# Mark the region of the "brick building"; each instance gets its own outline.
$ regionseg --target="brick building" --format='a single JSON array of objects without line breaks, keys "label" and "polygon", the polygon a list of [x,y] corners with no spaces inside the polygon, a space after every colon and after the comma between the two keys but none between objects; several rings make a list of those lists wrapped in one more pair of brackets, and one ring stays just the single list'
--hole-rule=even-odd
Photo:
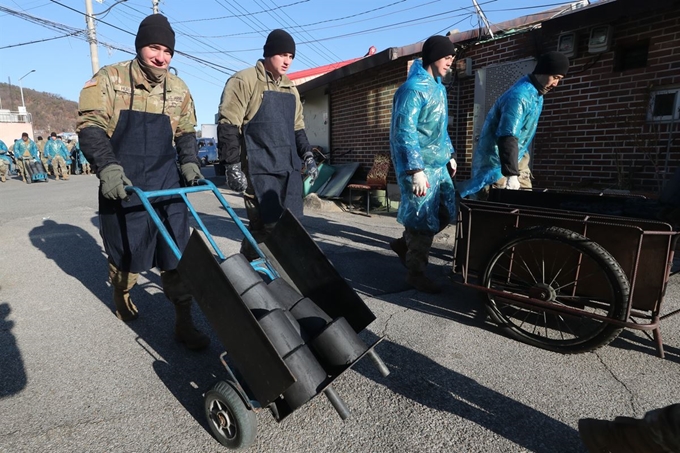
[{"label": "brick building", "polygon": [[[532,70],[536,55],[559,48],[570,56],[570,73],[559,87],[547,95],[532,151],[532,161],[536,187],[609,188],[656,192],[675,169],[680,158],[679,118],[680,92],[680,0],[612,0],[593,3],[581,2],[501,24],[493,29],[494,37],[473,31],[451,35],[450,40],[464,47],[456,73],[449,85],[450,133],[457,155],[460,179],[468,177],[476,138],[488,110],[499,95],[522,75]],[[324,118],[312,134],[326,138],[332,163],[360,162],[366,172],[376,152],[389,150],[389,129],[392,97],[397,87],[405,81],[409,62],[419,57],[422,43],[388,49],[300,85],[299,89],[305,98],[305,116]]]}]

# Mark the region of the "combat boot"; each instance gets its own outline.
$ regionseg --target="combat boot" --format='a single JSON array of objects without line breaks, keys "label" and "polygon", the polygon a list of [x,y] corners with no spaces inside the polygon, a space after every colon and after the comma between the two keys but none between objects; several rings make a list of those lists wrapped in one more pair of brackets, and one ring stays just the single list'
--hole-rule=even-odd
[{"label": "combat boot", "polygon": [[129,322],[138,318],[138,310],[132,301],[128,291],[114,287],[114,302],[116,309],[115,315],[123,322]]},{"label": "combat boot", "polygon": [[390,247],[398,256],[402,265],[406,266],[406,254],[408,249],[404,238],[400,237],[389,242]]},{"label": "combat boot", "polygon": [[612,421],[608,421],[588,418],[579,420],[578,425],[579,433],[583,443],[590,453],[664,453],[668,451],[656,443],[650,430],[645,421],[627,417],[617,417]]},{"label": "combat boot", "polygon": [[428,278],[425,274],[421,272],[417,272],[409,271],[406,278],[406,282],[417,290],[423,292],[432,294],[436,294],[441,292],[442,288],[440,285]]},{"label": "combat boot", "polygon": [[137,308],[132,301],[129,293],[136,283],[138,274],[118,270],[113,264],[109,263],[109,278],[113,288],[113,297],[116,310],[115,315],[121,320],[125,322],[129,322],[138,318],[138,312]]},{"label": "combat boot", "polygon": [[194,326],[191,313],[191,308],[193,299],[189,288],[176,270],[161,271],[161,278],[163,290],[165,295],[174,305],[176,314],[175,335],[177,340],[185,345],[188,349],[195,350],[205,349],[210,343],[210,338],[201,332]]},{"label": "combat boot", "polygon": [[191,313],[191,298],[174,304],[176,313],[175,334],[175,338],[186,346],[189,350],[201,350],[207,348],[210,343],[210,338],[198,330],[194,325]]}]

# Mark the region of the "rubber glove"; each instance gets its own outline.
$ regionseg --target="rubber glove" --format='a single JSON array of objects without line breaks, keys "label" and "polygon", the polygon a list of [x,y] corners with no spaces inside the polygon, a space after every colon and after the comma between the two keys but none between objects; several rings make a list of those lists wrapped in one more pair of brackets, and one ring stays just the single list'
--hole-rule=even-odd
[{"label": "rubber glove", "polygon": [[507,180],[506,189],[511,190],[518,190],[520,189],[520,185],[518,176],[511,176],[507,178]]},{"label": "rubber glove", "polygon": [[192,162],[181,164],[180,169],[182,174],[188,186],[192,186],[197,185],[198,180],[204,179],[197,164]]},{"label": "rubber glove", "polygon": [[413,183],[413,193],[418,197],[426,195],[427,190],[430,186],[425,174],[422,170],[412,175]]},{"label": "rubber glove", "polygon": [[306,153],[303,157],[304,164],[305,166],[305,170],[304,175],[309,177],[309,182],[311,186],[315,181],[318,176],[319,171],[315,160],[312,153]]},{"label": "rubber glove", "polygon": [[449,162],[449,164],[451,168],[451,172],[450,175],[452,179],[455,175],[457,170],[457,164],[454,158],[451,158]]},{"label": "rubber glove", "polygon": [[242,172],[240,163],[235,163],[237,164],[226,165],[226,177],[229,188],[237,192],[243,192],[247,189],[248,183],[245,174]]},{"label": "rubber glove", "polygon": [[122,166],[115,164],[110,164],[100,171],[99,176],[101,186],[99,187],[104,198],[114,201],[117,200],[128,200],[129,198],[125,190],[125,186],[129,186],[133,184],[125,175]]}]

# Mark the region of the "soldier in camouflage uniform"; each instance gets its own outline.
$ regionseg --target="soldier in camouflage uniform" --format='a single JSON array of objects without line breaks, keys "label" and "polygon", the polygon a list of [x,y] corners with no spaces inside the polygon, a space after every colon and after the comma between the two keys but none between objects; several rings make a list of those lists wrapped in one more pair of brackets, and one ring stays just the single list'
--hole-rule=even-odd
[{"label": "soldier in camouflage uniform", "polygon": [[47,160],[45,157],[44,152],[45,142],[42,136],[38,136],[36,142],[35,142],[39,152],[39,155],[45,169],[48,173],[49,175],[49,170]]},{"label": "soldier in camouflage uniform", "polygon": [[28,133],[24,132],[22,135],[22,139],[15,142],[13,153],[14,153],[18,171],[21,173],[22,179],[25,183],[27,173],[25,166],[31,161],[37,161],[39,158],[38,149],[34,141],[29,138]]},{"label": "soldier in camouflage uniform", "polygon": [[61,138],[54,132],[52,132],[49,141],[45,144],[44,157],[52,168],[56,180],[59,180],[60,173],[64,181],[69,179],[69,169],[68,167],[71,163],[70,155],[66,147]]},{"label": "soldier in camouflage uniform", "polygon": [[[297,90],[286,74],[295,56],[295,43],[291,35],[283,30],[274,30],[268,35],[264,48],[264,59],[258,61],[255,66],[235,73],[226,83],[219,108],[218,143],[220,161],[225,165],[227,181],[230,188],[244,193],[244,200],[249,222],[248,227],[256,242],[262,242],[272,230],[286,208],[299,217],[303,215],[301,167],[304,161],[306,175],[315,180],[318,170],[305,132],[302,105]],[[259,257],[245,239],[242,243],[241,251],[250,261]]]},{"label": "soldier in camouflage uniform", "polygon": [[[175,337],[191,349],[202,349],[208,346],[209,338],[195,328],[191,317],[192,295],[176,270],[177,259],[159,234],[149,215],[136,197],[128,197],[124,187],[134,185],[145,191],[180,187],[182,176],[186,184],[193,184],[204,177],[200,173],[195,134],[196,118],[193,100],[185,83],[167,70],[174,53],[175,35],[165,16],[154,14],[141,21],[135,42],[137,57],[133,60],[104,67],[86,84],[80,94],[77,130],[81,149],[100,180],[99,201],[100,229],[109,263],[109,271],[117,317],[126,322],[136,319],[139,313],[129,294],[140,273],[156,266],[160,269],[164,294],[173,302],[176,314]],[[188,210],[180,197],[154,199],[155,208],[182,252],[189,239]]]}]

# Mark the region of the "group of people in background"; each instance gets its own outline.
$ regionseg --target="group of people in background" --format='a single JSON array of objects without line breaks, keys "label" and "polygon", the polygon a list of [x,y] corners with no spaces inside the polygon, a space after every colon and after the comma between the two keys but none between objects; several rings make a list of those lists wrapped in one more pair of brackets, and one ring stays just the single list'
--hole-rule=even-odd
[{"label": "group of people in background", "polygon": [[26,168],[32,162],[41,162],[46,174],[54,176],[56,180],[68,180],[71,174],[92,174],[89,162],[85,157],[80,148],[77,140],[70,140],[64,142],[63,137],[52,132],[46,142],[42,136],[38,136],[35,142],[29,138],[28,133],[24,132],[21,139],[17,139],[9,147],[0,139],[0,182],[6,182],[7,178],[16,173],[25,181],[30,172]]}]

